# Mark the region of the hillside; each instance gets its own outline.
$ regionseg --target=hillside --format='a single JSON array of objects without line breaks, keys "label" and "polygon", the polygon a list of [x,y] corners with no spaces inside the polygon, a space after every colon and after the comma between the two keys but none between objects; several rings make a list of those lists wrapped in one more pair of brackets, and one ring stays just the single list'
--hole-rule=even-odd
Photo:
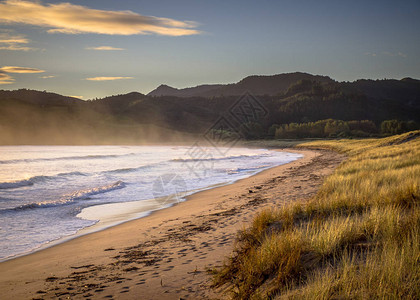
[{"label": "hillside", "polygon": [[[226,116],[233,125],[231,129],[247,139],[264,138],[288,138],[354,136],[375,136],[383,134],[394,134],[417,129],[420,123],[420,80],[406,78],[401,80],[360,80],[353,82],[336,82],[328,77],[299,73],[268,76],[251,76],[231,85],[208,85],[179,90],[161,86],[158,90],[179,95],[153,96],[134,92],[123,95],[115,95],[101,99],[85,101],[52,93],[29,90],[0,91],[0,144],[78,143],[126,143],[159,142],[163,139],[168,140],[189,138],[202,135],[213,126],[220,116]],[[239,97],[249,90],[255,97],[254,103],[268,113],[255,119],[236,120],[233,106],[244,100]]]},{"label": "hillside", "polygon": [[162,85],[149,93],[148,96],[164,96],[187,97],[207,97],[240,96],[245,92],[249,92],[254,95],[268,95],[273,96],[280,95],[287,91],[290,85],[299,81],[300,80],[307,80],[316,81],[324,83],[333,82],[329,77],[297,72],[295,73],[291,73],[266,76],[250,76],[243,79],[237,83],[222,85],[200,85],[196,87],[177,89],[166,85]]}]

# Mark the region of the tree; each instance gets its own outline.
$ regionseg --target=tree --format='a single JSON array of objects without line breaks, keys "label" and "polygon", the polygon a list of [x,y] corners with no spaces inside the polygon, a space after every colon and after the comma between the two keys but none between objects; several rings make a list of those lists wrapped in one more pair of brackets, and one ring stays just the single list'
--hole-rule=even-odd
[{"label": "tree", "polygon": [[390,135],[402,133],[403,131],[402,124],[403,123],[399,121],[394,119],[395,120],[386,120],[381,123],[381,133],[384,134],[390,134]]}]

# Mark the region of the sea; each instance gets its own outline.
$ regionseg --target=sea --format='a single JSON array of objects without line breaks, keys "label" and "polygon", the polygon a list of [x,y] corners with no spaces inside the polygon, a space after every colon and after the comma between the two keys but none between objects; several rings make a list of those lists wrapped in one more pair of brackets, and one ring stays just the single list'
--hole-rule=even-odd
[{"label": "sea", "polygon": [[146,216],[156,210],[163,209],[185,200],[186,196],[199,191],[231,183],[250,176],[268,168],[284,164],[302,158],[300,154],[263,149],[202,147],[196,146],[0,146],[0,261],[23,255],[81,235],[96,231],[134,219]]}]

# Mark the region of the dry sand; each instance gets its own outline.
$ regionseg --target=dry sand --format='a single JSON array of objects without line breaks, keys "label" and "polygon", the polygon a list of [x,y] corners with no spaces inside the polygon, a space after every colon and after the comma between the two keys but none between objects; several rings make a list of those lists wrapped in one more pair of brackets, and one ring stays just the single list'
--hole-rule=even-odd
[{"label": "dry sand", "polygon": [[343,160],[343,156],[332,152],[286,149],[286,151],[304,153],[304,158],[288,164],[266,170],[256,175],[239,181],[233,184],[200,192],[188,197],[188,200],[172,207],[154,213],[147,217],[129,222],[98,232],[86,235],[26,256],[0,263],[0,299],[7,299],[187,299],[222,298],[226,296],[210,288],[211,276],[205,271],[209,268],[221,266],[226,256],[232,251],[237,231],[247,225],[260,208],[283,205],[293,201],[304,201],[315,194],[324,177],[332,173],[335,167]]}]

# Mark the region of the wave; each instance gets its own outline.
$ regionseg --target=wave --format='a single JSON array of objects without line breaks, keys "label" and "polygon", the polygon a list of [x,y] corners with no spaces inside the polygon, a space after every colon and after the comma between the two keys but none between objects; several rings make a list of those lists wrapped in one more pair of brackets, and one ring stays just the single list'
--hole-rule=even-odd
[{"label": "wave", "polygon": [[31,186],[38,182],[41,182],[49,179],[53,177],[54,176],[35,176],[28,179],[18,180],[10,182],[1,182],[0,185],[0,189],[11,189],[23,187],[27,186]]},{"label": "wave", "polygon": [[112,173],[110,174],[117,173],[126,173],[133,172],[139,169],[140,168],[119,168],[121,169],[116,169],[112,170],[104,171],[104,173]]},{"label": "wave", "polygon": [[33,184],[37,183],[44,182],[48,180],[53,180],[60,177],[73,176],[86,176],[86,174],[79,172],[68,172],[64,173],[60,173],[56,175],[48,176],[41,175],[37,176],[34,176],[27,179],[18,180],[9,182],[0,182],[0,189],[12,189],[35,185]]},{"label": "wave", "polygon": [[[67,176],[88,176],[88,174],[76,171],[72,171],[74,172],[69,172],[59,173],[55,176],[64,176],[62,177]],[[53,177],[52,175],[51,177]]]},{"label": "wave", "polygon": [[263,165],[255,167],[242,168],[238,168],[227,170],[227,173],[230,174],[237,174],[242,172],[253,171],[259,170],[261,169],[270,167],[272,165]]},{"label": "wave", "polygon": [[78,200],[87,200],[91,196],[108,192],[118,189],[124,188],[126,184],[122,181],[118,181],[111,184],[106,185],[89,189],[81,190],[70,194],[64,195],[61,199],[53,201],[48,201],[36,202],[22,205],[17,207],[5,209],[0,210],[0,212],[15,211],[20,211],[24,210],[42,208],[46,208],[67,205],[71,204]]},{"label": "wave", "polygon": [[86,199],[90,196],[91,196],[115,190],[124,188],[127,185],[122,181],[118,181],[111,184],[84,190],[81,190],[65,196],[69,198],[67,199],[76,200]]},{"label": "wave", "polygon": [[13,208],[1,210],[2,211],[20,211],[29,209],[44,208],[52,207],[62,205],[69,204],[69,201],[61,200],[56,200],[58,201],[42,202],[37,202],[26,204]]},{"label": "wave", "polygon": [[0,160],[0,164],[9,164],[20,163],[41,162],[50,161],[71,160],[84,160],[95,159],[114,158],[134,155],[137,153],[127,153],[129,154],[111,155],[96,155],[74,156],[58,157],[54,158],[42,158],[24,159],[4,160]]},{"label": "wave", "polygon": [[25,180],[22,180],[10,182],[4,182],[0,183],[0,189],[12,189],[26,186],[30,186],[33,185],[33,182],[29,179]]},{"label": "wave", "polygon": [[263,154],[251,155],[235,155],[223,157],[216,158],[210,157],[212,158],[188,158],[184,159],[180,158],[172,159],[169,161],[174,162],[188,162],[207,161],[220,161],[236,159],[249,158],[254,158],[271,156],[273,154],[267,153],[261,153]]},{"label": "wave", "polygon": [[103,173],[113,174],[116,173],[127,173],[134,172],[139,170],[151,168],[155,166],[162,164],[166,162],[158,162],[160,163],[155,163],[147,164],[142,166],[129,168],[122,168],[111,170],[104,171]]}]

